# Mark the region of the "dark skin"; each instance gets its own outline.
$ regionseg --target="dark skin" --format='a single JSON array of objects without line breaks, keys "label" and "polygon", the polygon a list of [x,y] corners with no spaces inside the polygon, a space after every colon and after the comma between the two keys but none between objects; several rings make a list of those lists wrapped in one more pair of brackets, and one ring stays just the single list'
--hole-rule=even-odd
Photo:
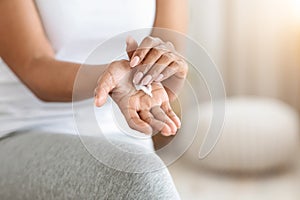
[{"label": "dark skin", "polygon": [[[0,0],[0,10],[2,17],[0,19],[0,56],[25,85],[41,100],[49,102],[68,102],[72,101],[73,87],[76,76],[81,64],[56,60],[53,49],[46,36],[36,9],[33,0]],[[157,9],[155,22],[154,26],[168,28],[183,32],[185,31],[186,18],[184,12],[173,12],[183,9],[186,4],[186,0],[157,0]],[[109,64],[91,68],[87,75],[89,77],[89,83],[84,85],[80,88],[82,96],[82,98],[89,98],[94,91],[102,77],[111,65]],[[167,136],[175,132],[165,121],[159,121],[165,125],[161,127],[161,131],[165,126],[174,131],[167,131]],[[126,118],[127,122],[131,121],[133,115]],[[135,130],[142,130],[142,127],[136,127]],[[155,105],[147,108],[149,112]],[[152,125],[148,124],[153,129],[157,129]],[[124,62],[119,61],[122,66]],[[159,37],[159,34],[152,34]],[[181,17],[179,13],[184,13]],[[142,120],[140,115],[138,119]],[[113,87],[111,90],[117,89]],[[161,98],[157,95],[157,99]],[[172,120],[175,125],[176,123]]]}]

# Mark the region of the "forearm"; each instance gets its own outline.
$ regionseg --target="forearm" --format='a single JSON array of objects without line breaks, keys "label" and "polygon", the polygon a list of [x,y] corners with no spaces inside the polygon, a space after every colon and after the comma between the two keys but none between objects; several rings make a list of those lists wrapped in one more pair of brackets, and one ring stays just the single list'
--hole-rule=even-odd
[{"label": "forearm", "polygon": [[169,41],[173,43],[175,45],[176,49],[180,50],[184,45],[178,36],[178,33],[183,34],[187,33],[188,25],[188,4],[187,0],[157,0],[156,7],[156,15],[154,24],[154,28],[162,28],[169,29],[174,31],[174,33],[173,33],[169,31],[162,31],[158,29],[153,29],[151,36],[158,37],[165,41]]},{"label": "forearm", "polygon": [[[39,98],[45,101],[55,101],[59,102],[71,101],[72,97],[74,82],[81,65],[77,63],[71,63],[54,60],[55,53],[45,33],[37,10],[33,0],[8,0],[4,1],[0,1],[0,12],[2,17],[0,17],[0,56],[25,85]],[[96,85],[97,80],[102,73],[105,67],[92,67],[87,70],[83,70],[85,79],[81,83],[78,89],[82,98],[87,98],[91,96]]]},{"label": "forearm", "polygon": [[[89,66],[81,67],[81,64],[68,62],[59,61],[52,58],[40,58],[38,59],[34,59],[23,69],[27,72],[23,72],[20,78],[29,89],[40,99],[44,101],[59,102],[67,102],[72,101],[73,92],[75,81],[81,81],[77,85],[76,92],[80,97],[77,96],[76,100],[80,100],[92,97],[94,90],[96,87],[98,78],[99,78],[105,69],[106,65],[100,66]],[[76,78],[79,71],[81,75]]]},{"label": "forearm", "polygon": [[171,29],[180,32],[184,33],[187,31],[188,13],[188,1],[186,0],[157,0],[156,3],[156,16],[154,24],[154,27],[158,27]]}]

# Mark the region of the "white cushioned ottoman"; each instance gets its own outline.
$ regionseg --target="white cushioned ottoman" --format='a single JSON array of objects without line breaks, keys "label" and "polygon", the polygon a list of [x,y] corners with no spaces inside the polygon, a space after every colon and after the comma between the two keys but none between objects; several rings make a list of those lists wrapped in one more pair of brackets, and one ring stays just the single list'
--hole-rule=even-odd
[{"label": "white cushioned ottoman", "polygon": [[[201,144],[210,124],[212,114],[211,103],[205,103],[200,106],[200,126],[197,137],[187,152],[187,158],[194,163],[212,169],[220,171],[243,172],[260,172],[268,170],[273,170],[289,166],[299,157],[297,156],[299,145],[299,122],[298,113],[291,107],[278,100],[266,98],[248,97],[235,97],[226,99],[226,110],[224,127],[220,138],[217,144],[211,153],[203,160],[199,160],[199,152]],[[188,129],[188,123],[193,123],[188,118],[183,122],[187,124],[182,132],[193,131]],[[192,107],[187,110],[190,116],[196,115],[196,109]]]}]

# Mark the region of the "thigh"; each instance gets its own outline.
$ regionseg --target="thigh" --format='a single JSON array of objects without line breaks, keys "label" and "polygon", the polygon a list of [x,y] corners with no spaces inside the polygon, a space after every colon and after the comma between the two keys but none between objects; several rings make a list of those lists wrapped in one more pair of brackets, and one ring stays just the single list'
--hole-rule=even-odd
[{"label": "thigh", "polygon": [[[88,152],[78,137],[73,135],[28,133],[22,133],[0,140],[0,160],[1,164],[0,173],[0,199],[87,199],[177,199],[178,195],[174,186],[171,178],[166,168],[146,173],[133,173],[120,171],[103,164]],[[94,137],[94,150],[103,152],[106,156],[107,160],[115,160],[117,155],[111,149],[107,149],[106,143],[99,139],[99,142]],[[133,144],[122,144],[118,146],[130,149],[135,148]],[[140,166],[146,163],[137,161],[135,162]],[[149,162],[161,162],[155,159]],[[117,139],[117,143],[121,143]]]}]

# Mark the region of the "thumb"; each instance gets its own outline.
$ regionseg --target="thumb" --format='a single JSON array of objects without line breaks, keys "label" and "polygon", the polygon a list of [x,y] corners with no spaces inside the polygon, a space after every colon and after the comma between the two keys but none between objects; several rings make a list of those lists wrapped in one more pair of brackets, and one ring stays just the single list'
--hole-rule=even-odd
[{"label": "thumb", "polygon": [[112,78],[112,73],[105,71],[101,78],[99,79],[97,88],[95,90],[95,104],[97,107],[101,107],[104,103],[105,104],[109,94],[116,86],[117,83],[115,82],[113,76]]},{"label": "thumb", "polygon": [[108,93],[104,92],[106,91],[102,89],[95,89],[99,91],[96,92],[95,97],[94,104],[98,107],[100,107],[105,104],[106,101],[108,96]]},{"label": "thumb", "polygon": [[128,36],[126,39],[126,51],[128,55],[128,56],[130,60],[132,56],[135,51],[138,47],[138,43],[137,42],[132,36]]}]

